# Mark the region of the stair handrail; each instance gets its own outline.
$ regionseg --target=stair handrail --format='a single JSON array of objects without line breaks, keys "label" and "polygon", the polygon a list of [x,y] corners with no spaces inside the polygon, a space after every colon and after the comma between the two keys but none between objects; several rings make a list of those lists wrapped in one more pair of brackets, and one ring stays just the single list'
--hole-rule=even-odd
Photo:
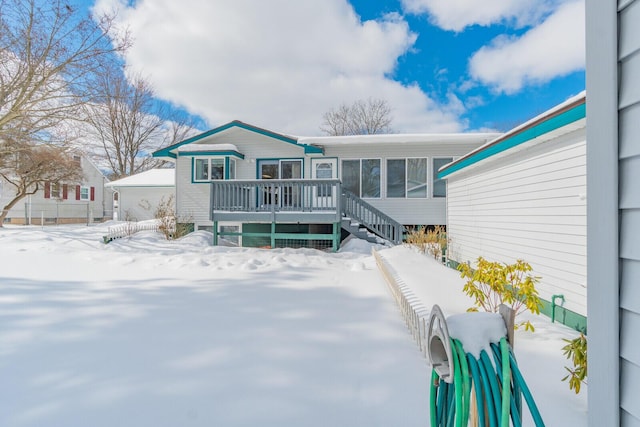
[{"label": "stair handrail", "polygon": [[352,192],[343,187],[342,190],[341,202],[342,215],[351,218],[364,226],[377,235],[395,244],[402,244],[406,230],[404,226],[389,216],[365,201]]}]

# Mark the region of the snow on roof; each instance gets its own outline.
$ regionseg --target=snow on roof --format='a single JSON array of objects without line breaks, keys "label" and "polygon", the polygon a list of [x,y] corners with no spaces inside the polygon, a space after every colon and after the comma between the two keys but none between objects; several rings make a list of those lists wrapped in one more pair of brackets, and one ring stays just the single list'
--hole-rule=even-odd
[{"label": "snow on roof", "polygon": [[227,152],[232,151],[239,152],[238,148],[233,144],[226,143],[224,144],[203,144],[194,143],[190,144],[186,144],[179,147],[177,149],[178,152],[185,152],[208,151],[223,151]]},{"label": "snow on roof", "polygon": [[106,187],[170,187],[175,186],[175,169],[153,169],[146,171],[105,184]]},{"label": "snow on roof", "polygon": [[356,144],[386,144],[391,143],[395,144],[410,143],[427,143],[436,142],[459,143],[465,143],[491,140],[502,134],[498,133],[446,133],[426,134],[386,134],[364,135],[336,136],[306,137],[300,137],[298,143],[326,146],[330,146]]},{"label": "snow on roof", "polygon": [[[534,138],[522,141],[517,144],[498,150],[486,156],[482,157],[482,153],[495,146],[518,135],[539,124],[546,121],[568,109],[576,108],[586,102],[586,91],[583,91],[578,94],[569,98],[563,102],[510,130],[505,133],[498,136],[447,165],[443,166],[440,170],[441,173],[446,173],[445,177],[457,171],[490,157],[497,158],[504,156],[507,151],[511,152],[519,146],[520,150],[524,142],[536,141],[541,142],[548,140],[557,135],[559,127],[564,128],[568,131],[587,126],[583,115],[581,120],[564,123],[555,127],[551,130],[546,130],[544,134],[536,134]],[[467,165],[462,166],[466,161]],[[472,161],[473,157],[477,160]]]}]

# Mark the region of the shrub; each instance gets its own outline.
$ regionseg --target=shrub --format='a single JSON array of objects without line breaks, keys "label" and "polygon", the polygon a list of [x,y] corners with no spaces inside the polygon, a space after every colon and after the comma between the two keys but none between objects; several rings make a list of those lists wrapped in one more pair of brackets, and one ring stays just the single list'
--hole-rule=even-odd
[{"label": "shrub", "polygon": [[159,230],[165,237],[168,240],[176,239],[184,236],[192,231],[192,225],[188,219],[178,217],[175,211],[174,196],[170,195],[166,200],[163,196],[156,208],[154,215],[159,222]]},{"label": "shrub", "polygon": [[[532,271],[532,267],[521,259],[512,264],[507,264],[496,262],[490,262],[479,256],[475,271],[469,264],[461,264],[457,267],[461,272],[461,277],[468,279],[463,289],[466,294],[474,299],[474,306],[467,311],[477,311],[481,309],[488,312],[498,312],[498,308],[502,303],[514,309],[515,316],[529,309],[532,313],[539,314],[541,303],[535,284],[541,279],[528,273]],[[515,325],[517,327],[524,326],[526,330],[535,330],[529,320]]]},{"label": "shrub", "polygon": [[433,229],[428,229],[423,226],[410,230],[405,239],[407,244],[417,247],[420,252],[431,254],[436,260],[441,261],[442,257],[446,250],[448,242],[446,232],[444,227],[440,225],[436,225]]},{"label": "shrub", "polygon": [[566,339],[563,340],[568,343],[562,348],[564,356],[572,361],[573,368],[564,367],[570,373],[561,380],[563,381],[568,380],[569,388],[577,394],[580,392],[582,383],[586,384],[587,372],[587,339],[585,335],[581,333],[580,336],[572,340]]}]

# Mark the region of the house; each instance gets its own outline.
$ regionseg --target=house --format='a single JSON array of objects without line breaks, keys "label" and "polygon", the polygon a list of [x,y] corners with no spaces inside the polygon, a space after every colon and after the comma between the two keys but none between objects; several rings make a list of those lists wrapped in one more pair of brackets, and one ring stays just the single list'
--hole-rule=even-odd
[{"label": "house", "polygon": [[111,189],[113,193],[113,220],[139,221],[153,219],[159,204],[169,202],[175,193],[175,169],[152,169],[140,173],[107,183],[105,187]]},{"label": "house", "polygon": [[533,274],[542,278],[537,287],[544,305],[541,311],[579,330],[586,330],[587,300],[587,208],[585,92],[583,92],[441,168],[438,176],[447,181],[447,235],[450,240],[447,256],[455,263],[473,263],[481,256],[490,261],[510,263],[522,258],[533,267]]},{"label": "house", "polygon": [[[5,219],[5,223],[12,224],[31,224],[36,225],[80,223],[87,223],[95,221],[102,221],[110,216],[110,210],[105,203],[105,199],[109,200],[110,205],[111,195],[109,191],[105,192],[104,185],[107,179],[96,165],[90,160],[84,156],[74,154],[74,160],[80,163],[83,174],[83,181],[79,183],[45,182],[43,188],[19,202],[11,209]],[[0,178],[0,206],[5,206],[15,195],[11,185]]]},{"label": "house", "polygon": [[498,135],[489,133],[429,134],[403,134],[327,137],[299,137],[283,134],[238,121],[234,121],[155,152],[153,156],[174,162],[176,170],[176,209],[179,217],[190,218],[196,228],[214,232],[214,245],[218,238],[225,238],[243,246],[308,246],[337,249],[343,232],[362,233],[365,228],[369,234],[397,243],[401,241],[405,226],[445,224],[445,186],[434,174],[438,168]]},{"label": "house", "polygon": [[640,192],[640,61],[640,0],[586,0],[586,62],[588,103],[587,148],[587,222],[589,295],[588,302],[589,426],[640,426],[640,342],[637,337],[640,326]]}]

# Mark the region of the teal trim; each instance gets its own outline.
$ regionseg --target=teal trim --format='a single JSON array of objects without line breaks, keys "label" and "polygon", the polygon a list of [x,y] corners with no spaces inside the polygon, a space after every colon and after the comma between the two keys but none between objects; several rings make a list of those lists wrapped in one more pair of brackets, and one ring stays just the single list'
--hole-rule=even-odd
[{"label": "teal trim", "polygon": [[172,145],[156,151],[151,155],[154,157],[165,157],[176,158],[176,154],[171,152],[181,146],[195,142],[205,138],[235,127],[243,129],[269,137],[280,141],[298,146],[304,149],[304,154],[323,154],[324,152],[322,148],[314,146],[298,143],[297,138],[281,134],[265,129],[260,128],[240,121],[235,120],[226,124],[210,130]]},{"label": "teal trim", "polygon": [[244,159],[245,158],[244,154],[240,153],[236,151],[214,151],[210,150],[208,151],[192,151],[179,154],[180,157],[194,157],[198,156],[219,157],[236,157],[240,159]]},{"label": "teal trim", "polygon": [[553,313],[552,311],[554,308],[552,302],[542,299],[541,300],[543,304],[539,312],[553,319],[557,322],[567,326],[577,331],[587,334],[587,317],[558,305],[557,304]]},{"label": "teal trim", "polygon": [[[305,154],[319,154],[323,155],[324,153],[324,149],[320,147],[309,145],[304,145],[304,150]],[[298,145],[302,145],[304,144],[300,144]]]},{"label": "teal trim", "polygon": [[[552,304],[551,302],[541,298],[542,305],[540,309],[540,313],[550,318],[554,318],[557,322],[569,327],[586,335],[587,331],[587,317],[557,305],[555,307],[555,313],[552,313]],[[459,262],[449,259],[446,265],[451,268],[458,271]]]},{"label": "teal trim", "polygon": [[559,114],[551,117],[533,126],[516,133],[494,144],[489,145],[467,157],[463,157],[452,163],[438,173],[438,179],[442,179],[454,173],[474,164],[500,153],[527,142],[537,137],[555,130],[586,117],[586,104],[583,99],[581,104]]}]

